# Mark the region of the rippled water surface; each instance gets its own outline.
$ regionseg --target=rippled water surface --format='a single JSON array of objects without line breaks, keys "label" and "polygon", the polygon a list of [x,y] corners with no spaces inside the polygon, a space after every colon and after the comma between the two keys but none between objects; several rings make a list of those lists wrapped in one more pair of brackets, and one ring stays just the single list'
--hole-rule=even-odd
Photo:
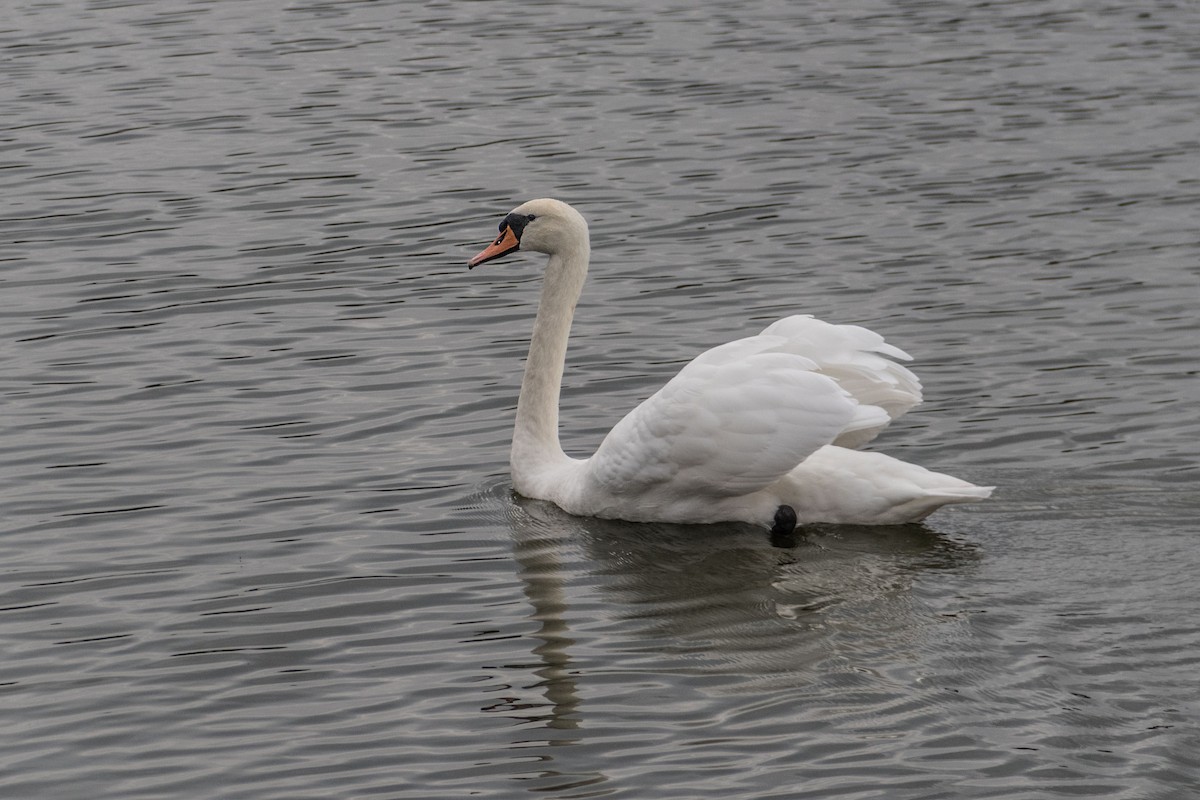
[{"label": "rippled water surface", "polygon": [[[18,3],[1,29],[0,470],[1,795],[6,798],[735,798],[1180,798],[1200,791],[1200,552],[1196,534],[1200,401],[1195,352],[1200,338],[1200,9],[1187,2],[812,3],[208,2]],[[797,311],[871,327],[914,354],[928,400],[873,445],[891,454],[1000,488],[992,501],[896,528],[815,527],[786,549],[751,528],[636,525],[578,519],[512,495],[506,465],[512,413],[540,275],[538,257],[464,269],[512,205],[545,194],[573,202],[592,220],[594,264],[577,317],[563,396],[564,444],[586,454],[615,420],[699,351]]]}]

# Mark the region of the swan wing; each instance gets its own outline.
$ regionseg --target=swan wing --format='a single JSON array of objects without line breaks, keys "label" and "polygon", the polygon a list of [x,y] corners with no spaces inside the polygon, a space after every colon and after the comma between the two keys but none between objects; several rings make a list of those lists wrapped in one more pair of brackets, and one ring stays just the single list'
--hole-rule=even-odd
[{"label": "swan wing", "polygon": [[891,420],[895,420],[922,401],[922,386],[917,376],[896,360],[909,361],[912,357],[900,349],[887,343],[879,334],[859,326],[830,324],[807,315],[794,315],[780,320],[767,327],[758,338],[780,338],[787,342],[775,348],[806,356],[816,363],[816,371],[833,379],[861,404],[878,407],[886,412],[887,418],[879,426],[849,431],[839,437],[833,444],[853,448],[861,447],[881,432]]},{"label": "swan wing", "polygon": [[612,429],[588,464],[589,477],[609,493],[627,495],[653,493],[661,497],[744,495],[771,485],[819,448],[848,433],[886,425],[887,415],[877,407],[860,404],[831,377],[819,374],[815,360],[788,350],[785,337],[756,336],[726,344],[701,354],[655,394],[635,408]]}]

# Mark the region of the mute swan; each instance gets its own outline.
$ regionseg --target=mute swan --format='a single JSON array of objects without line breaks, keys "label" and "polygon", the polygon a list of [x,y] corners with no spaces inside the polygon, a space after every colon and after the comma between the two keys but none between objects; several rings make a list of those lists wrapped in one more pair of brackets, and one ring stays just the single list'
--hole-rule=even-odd
[{"label": "mute swan", "polygon": [[775,322],[759,334],[721,345],[699,355],[656,393],[619,421],[589,459],[565,456],[558,439],[559,396],[571,323],[589,265],[590,246],[587,222],[573,207],[553,199],[536,199],[518,206],[499,223],[499,237],[467,263],[470,269],[521,249],[549,255],[518,402],[511,451],[512,485],[521,495],[553,502],[570,514],[644,522],[704,523],[741,521],[771,528],[773,534],[790,534],[798,523],[895,524],[920,520],[942,505],[980,501],[993,491],[880,454],[855,450],[920,401],[921,384],[908,369],[884,356],[906,360],[911,357],[865,328],[825,323],[809,316],[791,316]]}]

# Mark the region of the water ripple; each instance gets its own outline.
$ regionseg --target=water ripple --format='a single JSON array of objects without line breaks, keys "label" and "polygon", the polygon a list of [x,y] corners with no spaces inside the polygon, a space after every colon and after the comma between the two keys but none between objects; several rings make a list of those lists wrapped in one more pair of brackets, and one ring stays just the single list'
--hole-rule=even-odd
[{"label": "water ripple", "polygon": [[[121,2],[16,7],[0,40],[4,114],[0,365],[6,427],[0,440],[2,692],[8,716],[0,773],[4,797],[353,797],[868,798],[1176,797],[1196,783],[1197,763],[1195,484],[1196,209],[1200,194],[1194,151],[1200,17],[1189,5],[911,5],[666,4],[652,14],[633,4]],[[633,525],[578,519],[513,496],[506,472],[511,422],[539,275],[534,258],[464,269],[501,214],[525,198],[548,194],[576,203],[592,221],[594,265],[578,312],[563,391],[564,445],[586,454],[616,420],[700,351],[797,311],[873,327],[916,356],[927,402],[877,443],[888,453],[1001,487],[991,503],[898,528],[813,527],[784,549],[748,527]]]}]

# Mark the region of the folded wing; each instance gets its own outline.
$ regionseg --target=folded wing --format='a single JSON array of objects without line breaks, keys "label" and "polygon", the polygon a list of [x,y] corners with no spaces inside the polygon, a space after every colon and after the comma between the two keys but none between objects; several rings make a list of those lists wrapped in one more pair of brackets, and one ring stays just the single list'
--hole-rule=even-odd
[{"label": "folded wing", "polygon": [[610,432],[589,462],[590,477],[612,493],[629,494],[654,492],[671,498],[695,493],[719,496],[740,496],[771,485],[827,443],[856,448],[873,438],[891,421],[921,401],[921,386],[915,375],[891,358],[909,359],[908,355],[865,328],[825,323],[808,316],[793,316],[778,321],[759,334],[711,349],[694,359],[658,392],[629,413]]},{"label": "folded wing", "polygon": [[888,415],[879,426],[844,432],[833,444],[857,449],[874,438],[892,421],[922,402],[922,386],[917,376],[893,359],[908,361],[912,358],[902,350],[887,343],[879,334],[859,326],[830,324],[806,315],[796,315],[779,320],[764,330],[762,336],[777,336],[787,340],[786,350],[809,357],[817,364],[816,371],[833,379],[860,404],[878,407]]}]

